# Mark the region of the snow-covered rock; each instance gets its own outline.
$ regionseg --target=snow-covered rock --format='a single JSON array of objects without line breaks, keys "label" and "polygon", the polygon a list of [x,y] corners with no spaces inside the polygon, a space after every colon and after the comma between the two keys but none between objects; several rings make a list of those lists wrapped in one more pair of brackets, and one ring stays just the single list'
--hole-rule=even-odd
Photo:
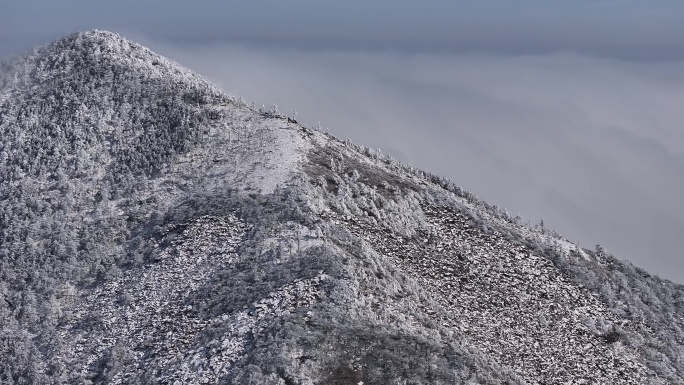
[{"label": "snow-covered rock", "polygon": [[74,34],[3,64],[0,73],[0,261],[0,383],[335,384],[684,384],[684,289],[600,251],[583,250],[546,229],[532,229],[446,180],[400,163],[376,151],[337,139],[276,112],[252,108],[177,64],[115,34],[95,31]]}]

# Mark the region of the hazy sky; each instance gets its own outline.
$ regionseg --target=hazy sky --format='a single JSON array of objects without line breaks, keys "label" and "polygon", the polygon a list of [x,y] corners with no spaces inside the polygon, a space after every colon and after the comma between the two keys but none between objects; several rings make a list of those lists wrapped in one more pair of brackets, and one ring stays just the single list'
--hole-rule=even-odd
[{"label": "hazy sky", "polygon": [[292,1],[272,0],[241,2],[219,1],[123,1],[113,2],[32,0],[12,3],[0,0],[0,55],[19,53],[73,31],[97,28],[116,31],[178,61],[223,86],[228,91],[260,104],[278,103],[282,112],[297,109],[302,120],[329,128],[335,135],[374,147],[414,165],[445,176],[484,199],[536,223],[542,218],[567,238],[591,249],[597,242],[620,258],[628,259],[658,275],[684,282],[684,91],[684,1],[591,1],[553,2],[537,0],[421,1]]}]

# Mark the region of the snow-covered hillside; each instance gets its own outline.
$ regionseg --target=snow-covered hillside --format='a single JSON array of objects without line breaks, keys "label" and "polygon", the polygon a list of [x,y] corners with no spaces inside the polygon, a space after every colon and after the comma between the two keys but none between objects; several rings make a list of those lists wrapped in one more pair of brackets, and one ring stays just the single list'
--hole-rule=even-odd
[{"label": "snow-covered hillside", "polygon": [[334,138],[271,109],[257,108],[227,94],[181,66],[115,34],[95,30],[67,36],[28,55],[1,63],[0,85],[0,384],[112,383],[211,384],[684,384],[684,287],[651,275],[600,250],[581,250],[546,229],[531,229],[448,181],[397,162],[379,152]]}]

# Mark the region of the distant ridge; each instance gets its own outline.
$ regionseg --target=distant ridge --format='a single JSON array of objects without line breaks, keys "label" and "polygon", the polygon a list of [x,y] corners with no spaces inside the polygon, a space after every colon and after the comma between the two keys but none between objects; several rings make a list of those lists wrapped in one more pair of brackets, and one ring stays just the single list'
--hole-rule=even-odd
[{"label": "distant ridge", "polygon": [[266,111],[244,104],[180,65],[114,33],[97,30],[72,34],[2,64],[0,79],[0,384],[109,384],[152,383],[207,384],[684,384],[684,287],[650,274],[601,250],[583,250],[547,229],[532,229],[443,178],[417,170],[380,153],[300,124],[273,108]]}]

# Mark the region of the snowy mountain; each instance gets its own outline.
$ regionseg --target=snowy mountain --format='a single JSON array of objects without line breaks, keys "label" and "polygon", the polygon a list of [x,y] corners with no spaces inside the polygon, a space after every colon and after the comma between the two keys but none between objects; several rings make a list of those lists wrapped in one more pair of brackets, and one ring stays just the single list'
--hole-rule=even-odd
[{"label": "snowy mountain", "polygon": [[684,384],[684,287],[654,276],[601,250],[582,250],[546,228],[531,228],[442,178],[422,172],[371,149],[337,139],[280,114],[276,108],[261,110],[229,95],[181,66],[111,32],[95,31],[70,35],[23,57],[2,62],[0,74],[0,383],[7,384],[431,384]]}]

